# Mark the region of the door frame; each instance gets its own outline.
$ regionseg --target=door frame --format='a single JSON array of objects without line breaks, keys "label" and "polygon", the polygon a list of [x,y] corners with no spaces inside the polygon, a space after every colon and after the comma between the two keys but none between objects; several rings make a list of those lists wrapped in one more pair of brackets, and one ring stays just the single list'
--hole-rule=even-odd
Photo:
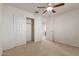
[{"label": "door frame", "polygon": [[31,20],[31,23],[25,23],[27,24],[31,24],[31,41],[34,42],[35,40],[34,36],[35,37],[34,27],[35,29],[34,24],[34,18],[26,17],[26,21],[29,20]]}]

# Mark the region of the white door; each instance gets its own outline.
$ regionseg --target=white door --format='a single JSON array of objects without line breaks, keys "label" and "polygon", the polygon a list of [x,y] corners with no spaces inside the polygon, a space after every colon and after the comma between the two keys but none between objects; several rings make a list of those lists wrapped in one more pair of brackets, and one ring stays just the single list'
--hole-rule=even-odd
[{"label": "white door", "polygon": [[32,40],[32,31],[31,20],[27,20],[27,25],[26,23],[27,28],[26,26],[27,33],[26,31],[27,37],[27,42]]},{"label": "white door", "polygon": [[43,39],[46,39],[46,33],[47,35],[46,30],[46,25],[47,24],[43,23]]}]

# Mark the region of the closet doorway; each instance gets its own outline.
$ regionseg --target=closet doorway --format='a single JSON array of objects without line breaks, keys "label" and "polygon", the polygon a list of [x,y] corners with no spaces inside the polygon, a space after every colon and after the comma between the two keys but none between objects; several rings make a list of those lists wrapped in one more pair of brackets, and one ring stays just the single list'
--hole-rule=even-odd
[{"label": "closet doorway", "polygon": [[26,32],[27,36],[26,39],[27,37],[27,42],[34,42],[35,41],[34,38],[34,19],[29,17],[26,17],[26,23],[27,21],[26,26]]}]

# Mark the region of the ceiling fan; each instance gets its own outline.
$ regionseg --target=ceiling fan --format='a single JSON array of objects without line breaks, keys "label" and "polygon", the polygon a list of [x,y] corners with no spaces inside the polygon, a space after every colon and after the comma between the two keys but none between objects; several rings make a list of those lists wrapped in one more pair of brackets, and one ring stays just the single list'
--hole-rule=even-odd
[{"label": "ceiling fan", "polygon": [[50,2],[47,7],[36,7],[39,8],[45,8],[44,12],[42,14],[46,13],[48,11],[53,11],[51,12],[56,13],[56,10],[55,12],[54,8],[59,7],[64,5],[64,3],[60,3],[53,6],[52,2],[51,4]]}]

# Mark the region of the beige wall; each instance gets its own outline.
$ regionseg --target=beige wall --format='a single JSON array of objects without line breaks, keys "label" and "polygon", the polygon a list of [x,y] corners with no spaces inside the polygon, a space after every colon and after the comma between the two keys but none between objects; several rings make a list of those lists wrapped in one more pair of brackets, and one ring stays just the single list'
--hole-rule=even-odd
[{"label": "beige wall", "polygon": [[[48,39],[53,40],[54,38],[54,40],[62,43],[67,44],[74,46],[79,47],[79,9],[78,8],[76,9],[71,10],[59,15],[54,15],[56,16],[51,17],[50,21],[47,23],[49,23],[48,26]],[[52,34],[51,35],[51,30],[52,32],[54,28],[54,33]],[[54,34],[54,36],[52,35]],[[51,24],[51,22],[52,22],[52,23]],[[53,25],[54,25],[54,26],[53,27]],[[52,37],[53,37],[53,38],[52,39]]]},{"label": "beige wall", "polygon": [[79,47],[79,9],[75,9],[71,11],[69,11],[59,16],[54,19],[55,21],[55,31],[54,29],[55,33],[55,40],[63,43],[75,46]]}]

